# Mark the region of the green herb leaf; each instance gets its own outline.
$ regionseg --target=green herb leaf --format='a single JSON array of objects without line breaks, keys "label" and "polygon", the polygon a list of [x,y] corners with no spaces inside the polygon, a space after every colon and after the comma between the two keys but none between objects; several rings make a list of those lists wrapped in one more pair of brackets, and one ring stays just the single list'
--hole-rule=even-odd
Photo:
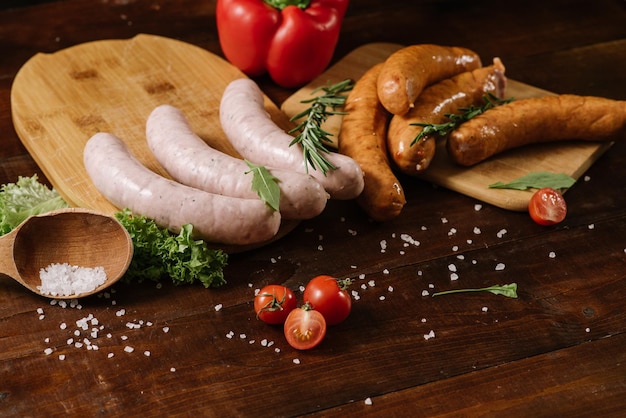
[{"label": "green herb leaf", "polygon": [[463,289],[452,290],[433,293],[432,296],[436,296],[456,293],[475,292],[489,292],[498,295],[502,295],[511,298],[517,298],[517,283],[512,283],[510,284],[500,285],[496,285],[488,287],[483,288]]},{"label": "green herb leaf", "polygon": [[411,123],[410,126],[419,126],[423,128],[413,140],[411,146],[430,135],[437,135],[443,137],[447,135],[457,127],[463,123],[491,108],[511,102],[514,98],[501,99],[491,93],[489,93],[483,96],[483,100],[484,104],[481,106],[476,106],[472,105],[468,107],[459,108],[460,114],[447,114],[445,115],[450,121],[439,124],[425,123]]},{"label": "green herb leaf", "polygon": [[540,171],[538,172],[532,172],[508,183],[498,182],[489,185],[489,188],[525,190],[532,188],[540,189],[546,187],[550,187],[554,189],[566,189],[574,185],[576,180],[567,174],[561,173],[558,174],[545,171]]},{"label": "green herb leaf", "polygon": [[199,281],[206,287],[218,287],[226,283],[222,269],[227,265],[228,255],[221,250],[210,249],[203,240],[196,240],[192,238],[193,226],[189,224],[184,225],[178,235],[172,233],[165,228],[160,227],[152,220],[144,216],[134,216],[128,208],[116,213],[116,217],[128,231],[134,244],[134,255],[128,270],[122,279],[127,282],[132,281],[143,282],[144,280],[159,281],[165,277],[169,276],[175,285],[189,284]]},{"label": "green herb leaf", "polygon": [[252,190],[257,192],[258,195],[262,201],[270,206],[273,210],[277,211],[279,210],[280,196],[280,189],[278,185],[279,179],[271,174],[272,173],[263,166],[255,164],[247,160],[244,160],[251,170],[245,174],[252,172],[253,176],[252,185]]},{"label": "green herb leaf", "polygon": [[324,144],[332,141],[328,138],[333,135],[322,129],[321,125],[329,116],[337,114],[344,114],[344,112],[336,111],[337,107],[344,106],[347,96],[342,94],[352,90],[355,82],[349,78],[338,83],[329,86],[325,86],[314,89],[311,93],[311,95],[323,90],[324,94],[300,102],[306,104],[311,103],[310,107],[296,115],[292,116],[290,120],[293,121],[304,118],[295,128],[289,131],[290,134],[299,132],[290,145],[300,144],[303,150],[307,173],[310,166],[314,170],[319,168],[325,175],[329,170],[334,170],[337,168],[323,155],[331,152]]},{"label": "green herb leaf", "polygon": [[4,235],[14,229],[31,215],[37,215],[58,209],[68,207],[68,205],[58,193],[55,189],[50,189],[45,185],[38,181],[38,177],[35,173],[32,177],[19,177],[17,182],[5,184],[0,188],[0,235]]}]

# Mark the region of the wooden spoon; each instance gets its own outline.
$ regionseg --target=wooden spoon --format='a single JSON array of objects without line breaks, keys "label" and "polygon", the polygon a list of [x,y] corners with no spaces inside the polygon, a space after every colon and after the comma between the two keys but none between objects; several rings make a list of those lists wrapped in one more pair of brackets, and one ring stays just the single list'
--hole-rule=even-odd
[{"label": "wooden spoon", "polygon": [[[0,273],[7,275],[32,291],[43,296],[56,299],[82,297],[97,293],[117,282],[127,270],[133,256],[133,243],[127,231],[114,217],[88,209],[66,208],[35,216],[29,217],[14,230],[0,238]],[[103,267],[106,274],[106,281],[92,291],[69,295],[58,295],[42,294],[38,288],[41,284],[40,270],[56,263],[82,267]]]}]

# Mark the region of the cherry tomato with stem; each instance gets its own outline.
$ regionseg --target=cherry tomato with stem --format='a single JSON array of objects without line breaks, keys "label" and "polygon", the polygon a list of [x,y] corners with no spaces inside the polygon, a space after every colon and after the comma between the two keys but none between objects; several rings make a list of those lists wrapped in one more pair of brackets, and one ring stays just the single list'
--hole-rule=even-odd
[{"label": "cherry tomato with stem", "polygon": [[288,343],[294,348],[300,350],[308,350],[318,345],[325,338],[327,326],[323,315],[318,310],[313,310],[309,304],[305,303],[303,306],[293,309],[288,315],[284,325],[284,334]]},{"label": "cherry tomato with stem", "polygon": [[348,316],[351,310],[352,304],[351,297],[347,290],[352,283],[352,279],[338,279],[328,275],[321,275],[315,277],[308,282],[303,293],[304,302],[309,303],[314,310],[318,311],[324,316],[327,325],[335,325],[344,321]]},{"label": "cherry tomato with stem", "polygon": [[297,307],[297,301],[293,292],[285,286],[279,285],[267,285],[261,289],[255,297],[254,302],[254,308],[258,319],[269,324],[283,324],[291,311]]},{"label": "cherry tomato with stem", "polygon": [[528,209],[530,216],[537,224],[545,226],[553,225],[561,222],[565,219],[567,212],[567,207],[566,202],[562,194],[558,191],[550,187],[546,187],[538,190],[534,193],[529,202]]}]

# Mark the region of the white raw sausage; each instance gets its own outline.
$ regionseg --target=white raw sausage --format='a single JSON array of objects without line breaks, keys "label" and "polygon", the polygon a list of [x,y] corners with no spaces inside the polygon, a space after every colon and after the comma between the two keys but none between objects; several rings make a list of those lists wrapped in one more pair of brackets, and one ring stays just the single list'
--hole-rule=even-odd
[{"label": "white raw sausage", "polygon": [[[220,106],[220,119],[224,132],[237,151],[245,158],[257,164],[272,167],[278,167],[304,173],[307,172],[302,149],[297,145],[289,146],[294,138],[274,123],[264,106],[264,97],[258,85],[253,80],[242,78],[230,82],[223,94]],[[338,169],[329,171],[325,174],[320,170],[308,169],[309,173],[318,180],[333,199],[354,199],[362,192],[364,185],[363,172],[358,164],[352,158],[332,151],[324,156]]]},{"label": "white raw sausage", "polygon": [[[147,119],[146,134],[148,145],[157,160],[175,180],[189,186],[213,193],[241,198],[258,199],[258,194],[252,190],[252,174],[249,167],[242,159],[234,157],[211,147],[194,133],[184,113],[179,109],[170,105],[160,105],[153,110]],[[277,180],[280,191],[280,210],[282,219],[308,219],[319,215],[325,208],[328,196],[324,189],[318,181],[309,175],[288,170],[266,167]]]},{"label": "white raw sausage", "polygon": [[273,210],[259,199],[242,199],[205,192],[176,182],[154,173],[135,158],[122,140],[109,133],[97,133],[88,140],[84,149],[84,165],[96,188],[114,205],[121,209],[128,208],[134,213],[153,219],[157,224],[178,233],[182,226],[189,223],[193,225],[196,236],[210,242],[239,245],[258,243],[271,239],[278,231],[281,220],[280,213]]}]

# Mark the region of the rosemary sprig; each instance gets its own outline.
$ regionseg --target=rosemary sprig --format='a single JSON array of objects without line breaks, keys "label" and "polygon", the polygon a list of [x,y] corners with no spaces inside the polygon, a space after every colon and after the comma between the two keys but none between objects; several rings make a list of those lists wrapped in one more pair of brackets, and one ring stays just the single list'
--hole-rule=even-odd
[{"label": "rosemary sprig", "polygon": [[300,103],[311,104],[307,109],[291,117],[291,122],[305,117],[296,127],[289,131],[289,133],[299,132],[290,145],[298,144],[302,147],[304,155],[306,171],[308,172],[309,166],[314,170],[319,168],[325,176],[328,171],[337,169],[324,155],[330,153],[329,149],[323,144],[332,142],[329,138],[332,134],[322,129],[321,125],[329,116],[337,114],[346,114],[335,109],[344,105],[347,97],[344,93],[350,91],[354,85],[354,81],[349,78],[338,83],[328,86],[319,87],[313,90],[311,95],[323,90],[324,93],[311,99],[301,101]]},{"label": "rosemary sprig", "polygon": [[501,99],[491,93],[489,93],[483,96],[483,100],[484,104],[481,106],[476,106],[472,105],[468,107],[459,108],[458,110],[463,113],[455,114],[447,114],[445,115],[450,121],[439,124],[425,123],[411,123],[410,126],[420,126],[424,129],[411,141],[411,146],[430,135],[434,135],[445,136],[458,126],[470,119],[482,113],[487,110],[497,106],[511,102],[514,98]]},{"label": "rosemary sprig", "polygon": [[437,292],[432,294],[432,297],[436,296],[456,293],[475,292],[488,292],[492,293],[496,295],[502,295],[511,298],[517,298],[517,283],[510,283],[512,284],[499,285],[489,286],[491,287],[480,288],[460,289]]}]

